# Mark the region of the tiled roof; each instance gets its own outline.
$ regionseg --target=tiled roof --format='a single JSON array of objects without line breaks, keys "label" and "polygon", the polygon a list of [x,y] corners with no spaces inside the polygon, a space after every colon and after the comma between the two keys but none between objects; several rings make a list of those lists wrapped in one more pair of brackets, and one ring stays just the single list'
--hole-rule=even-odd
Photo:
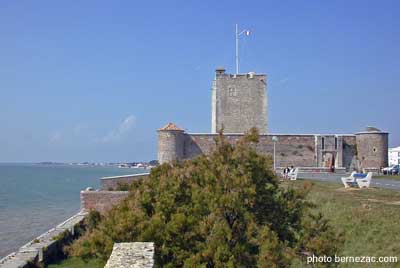
[{"label": "tiled roof", "polygon": [[168,123],[168,124],[158,130],[170,130],[183,131],[183,129],[181,129],[178,127],[173,123]]}]

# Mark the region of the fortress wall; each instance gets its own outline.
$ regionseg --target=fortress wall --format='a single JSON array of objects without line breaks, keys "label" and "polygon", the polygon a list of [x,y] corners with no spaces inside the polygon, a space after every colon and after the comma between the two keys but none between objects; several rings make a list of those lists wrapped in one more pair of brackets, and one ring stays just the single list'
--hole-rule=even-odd
[{"label": "fortress wall", "polygon": [[121,202],[121,201],[129,196],[129,191],[80,191],[81,206],[81,210],[85,212],[92,210],[96,210],[103,214],[110,210],[113,206]]},{"label": "fortress wall", "polygon": [[350,136],[343,136],[343,167],[345,167],[348,171],[352,171],[359,168],[358,167],[357,152],[356,138],[353,134],[352,136],[348,135]]},{"label": "fortress wall", "polygon": [[32,240],[20,248],[16,251],[1,259],[0,260],[0,268],[21,268],[42,267],[50,261],[61,259],[64,254],[63,249],[72,239],[76,239],[81,233],[78,231],[82,226],[86,213],[84,212],[79,212],[58,225]]},{"label": "fortress wall", "polygon": [[[276,135],[278,138],[278,142],[276,142],[276,167],[292,166],[291,165],[299,167],[316,167],[315,148],[315,135]],[[185,138],[184,154],[184,158],[187,159],[193,158],[201,153],[208,154],[214,148],[215,144],[214,139],[219,135],[215,134],[187,134]],[[273,157],[273,145],[272,138],[274,135],[260,135],[260,141],[256,148],[258,152]],[[243,135],[239,134],[225,134],[225,139],[234,145]]]},{"label": "fortress wall", "polygon": [[[276,142],[276,166],[279,167],[289,166],[302,167],[316,167],[315,148],[315,135],[276,135],[278,138],[278,142]],[[260,137],[260,142],[257,149],[260,153],[267,154],[272,156],[273,152],[273,148],[272,135],[266,135]]]},{"label": "fortress wall", "polygon": [[128,185],[132,183],[133,181],[145,178],[149,176],[149,173],[140,173],[142,174],[138,174],[119,176],[107,177],[101,178],[101,190],[108,191],[116,190],[120,185]]}]

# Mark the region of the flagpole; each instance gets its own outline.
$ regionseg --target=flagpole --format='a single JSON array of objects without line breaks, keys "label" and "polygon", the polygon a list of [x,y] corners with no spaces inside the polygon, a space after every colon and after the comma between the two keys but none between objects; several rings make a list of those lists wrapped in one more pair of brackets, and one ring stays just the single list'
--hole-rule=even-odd
[{"label": "flagpole", "polygon": [[244,35],[248,36],[250,35],[250,31],[245,29],[240,32],[239,31],[239,27],[237,23],[236,25],[235,37],[236,39],[236,52],[235,56],[236,62],[236,74],[239,74],[239,38],[242,34],[246,34]]},{"label": "flagpole", "polygon": [[236,53],[235,57],[236,61],[236,74],[240,73],[239,72],[239,61],[238,48],[239,44],[238,39],[239,38],[238,33],[238,24],[236,24],[236,31],[235,35],[236,39]]}]

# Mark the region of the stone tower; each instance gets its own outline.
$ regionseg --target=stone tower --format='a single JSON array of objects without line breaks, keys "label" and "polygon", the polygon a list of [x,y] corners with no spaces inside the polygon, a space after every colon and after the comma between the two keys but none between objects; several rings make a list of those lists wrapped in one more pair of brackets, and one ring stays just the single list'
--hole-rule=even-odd
[{"label": "stone tower", "polygon": [[180,129],[176,125],[172,123],[168,123],[167,125],[162,128],[158,129],[158,160],[160,164],[167,162],[179,161],[183,159],[184,145],[184,130]]},{"label": "stone tower", "polygon": [[213,82],[212,91],[212,133],[217,133],[222,127],[225,133],[243,133],[253,127],[257,127],[261,134],[267,134],[267,86],[266,75],[253,73],[232,75],[225,73],[225,68],[217,68],[215,78]]},{"label": "stone tower", "polygon": [[356,137],[357,151],[359,163],[359,168],[364,169],[366,168],[379,170],[382,167],[386,167],[388,164],[388,133],[380,130],[374,127],[367,127],[365,131],[356,133]]}]

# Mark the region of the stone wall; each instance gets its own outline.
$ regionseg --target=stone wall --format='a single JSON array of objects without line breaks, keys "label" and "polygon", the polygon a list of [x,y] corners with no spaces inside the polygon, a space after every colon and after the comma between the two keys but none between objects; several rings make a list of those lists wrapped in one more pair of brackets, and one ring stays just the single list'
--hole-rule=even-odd
[{"label": "stone wall", "polygon": [[356,134],[356,138],[358,157],[360,164],[360,169],[369,169],[379,171],[381,167],[386,167],[388,164],[388,133],[384,132],[376,131],[367,131],[365,132],[361,132]]},{"label": "stone wall", "polygon": [[257,127],[261,133],[267,133],[267,84],[266,75],[253,73],[245,74],[226,74],[224,69],[216,69],[216,77],[213,83],[212,94],[212,132],[214,133],[223,128],[225,133],[243,133],[253,127]]},{"label": "stone wall", "polygon": [[[276,166],[279,167],[289,166],[306,167],[316,167],[315,144],[315,135],[284,135],[280,134],[275,136],[279,139],[278,140],[275,145]],[[193,158],[200,154],[208,154],[215,147],[215,139],[219,136],[216,134],[187,134],[185,138],[184,154],[184,158],[187,159]],[[273,135],[260,135],[260,141],[256,148],[258,152],[269,156],[273,157],[273,152],[274,144],[272,140]],[[224,136],[226,140],[233,144],[234,144],[243,136],[240,134],[228,134]]]},{"label": "stone wall", "polygon": [[183,155],[183,151],[184,133],[183,131],[175,130],[158,130],[158,159],[159,163],[169,162],[177,160],[182,159]]},{"label": "stone wall", "polygon": [[115,205],[121,202],[121,201],[129,196],[129,191],[80,191],[81,206],[81,210],[86,212],[92,210],[96,210],[103,214],[109,210]]},{"label": "stone wall", "polygon": [[357,158],[358,153],[357,151],[356,136],[352,135],[347,135],[349,136],[343,136],[343,167],[344,167],[349,171],[357,170],[358,168],[358,156]]},{"label": "stone wall", "polygon": [[124,185],[128,185],[132,183],[134,181],[145,178],[149,176],[149,173],[142,173],[140,174],[125,175],[121,176],[105,177],[101,178],[101,190],[106,191],[110,191],[117,190],[118,187]]},{"label": "stone wall", "polygon": [[114,244],[112,253],[105,266],[105,268],[152,268],[154,265],[154,251],[155,251],[153,242],[133,242],[131,243],[116,243]]},{"label": "stone wall", "polygon": [[320,167],[326,167],[330,168],[332,165],[336,167],[343,167],[343,143],[344,135],[326,135],[320,134],[315,136],[316,146],[316,151],[317,165]]},{"label": "stone wall", "polygon": [[1,259],[0,260],[0,268],[21,268],[44,267],[45,264],[52,260],[58,259],[59,256],[63,254],[62,250],[66,243],[66,242],[76,238],[80,235],[79,232],[75,231],[77,227],[81,227],[86,214],[85,212],[79,212],[79,213],[71,217],[28,243],[20,248],[16,251]]},{"label": "stone wall", "polygon": [[[379,168],[388,164],[388,133],[377,130],[369,130],[354,135],[334,134],[262,134],[256,148],[259,153],[273,157],[274,147],[274,143],[271,137],[276,136],[278,140],[275,144],[276,154],[275,152],[276,167],[284,167],[288,166],[303,167],[324,167],[329,168],[333,165],[336,168],[345,167],[348,171],[370,169],[379,170]],[[160,163],[170,162],[168,159],[178,160],[191,159],[201,154],[209,154],[213,149],[219,134],[210,134],[204,133],[196,134],[186,133],[182,131],[179,138],[180,140],[176,149],[172,145],[168,150],[162,151],[163,146],[159,146],[159,156],[163,155],[162,159],[159,158]],[[224,134],[225,139],[234,145],[243,135],[237,132],[237,134]],[[159,144],[166,142],[164,139],[159,140]]]}]

